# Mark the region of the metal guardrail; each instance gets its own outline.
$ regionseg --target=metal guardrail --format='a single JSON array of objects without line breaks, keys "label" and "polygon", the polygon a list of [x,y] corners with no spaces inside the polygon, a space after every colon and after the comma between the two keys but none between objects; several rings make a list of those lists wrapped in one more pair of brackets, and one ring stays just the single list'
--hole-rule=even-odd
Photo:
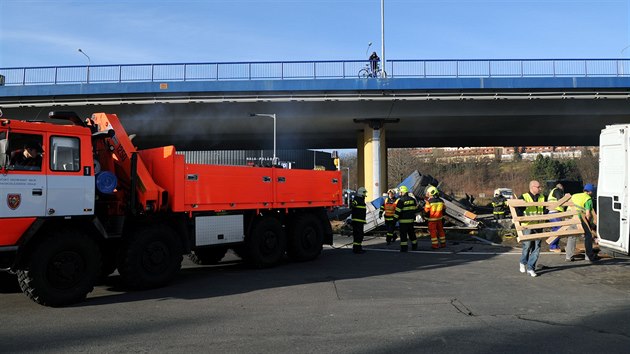
[{"label": "metal guardrail", "polygon": [[[345,61],[297,61],[261,62],[186,63],[140,64],[76,66],[62,66],[7,68],[0,68],[0,77],[4,77],[4,85],[47,85],[89,83],[122,83],[180,81],[185,82],[202,81],[253,80],[335,79],[358,78],[358,72],[368,64],[368,60],[349,60]],[[521,59],[487,60],[476,59],[474,60],[391,60],[387,62],[386,71],[389,78],[491,78],[560,77],[630,77],[630,59]]]}]

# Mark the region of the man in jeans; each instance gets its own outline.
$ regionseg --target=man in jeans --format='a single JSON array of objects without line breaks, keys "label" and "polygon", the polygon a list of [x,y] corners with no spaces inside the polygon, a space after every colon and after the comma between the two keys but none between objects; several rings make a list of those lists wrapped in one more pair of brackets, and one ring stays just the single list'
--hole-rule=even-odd
[{"label": "man in jeans", "polygon": [[[519,269],[521,273],[527,272],[530,276],[534,277],[538,276],[535,270],[540,251],[541,243],[541,239],[533,240],[522,241],[522,254],[520,260]],[[542,192],[542,188],[539,182],[533,179],[529,184],[529,192],[525,193],[519,198],[527,202],[545,202],[546,198]],[[518,216],[526,216],[541,215],[545,213],[546,208],[542,206],[530,206],[525,208],[516,208],[516,212]],[[527,235],[542,232],[542,229],[523,229],[523,235]],[[536,222],[534,221],[530,221],[526,222],[522,222],[521,225],[528,225]]]}]

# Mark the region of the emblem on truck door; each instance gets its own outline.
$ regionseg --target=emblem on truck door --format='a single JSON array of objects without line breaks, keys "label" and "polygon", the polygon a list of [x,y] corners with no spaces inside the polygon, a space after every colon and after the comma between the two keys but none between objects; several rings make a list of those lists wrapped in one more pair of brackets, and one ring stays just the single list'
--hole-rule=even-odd
[{"label": "emblem on truck door", "polygon": [[7,204],[10,209],[13,210],[17,209],[20,205],[21,201],[21,194],[8,194],[7,197]]}]

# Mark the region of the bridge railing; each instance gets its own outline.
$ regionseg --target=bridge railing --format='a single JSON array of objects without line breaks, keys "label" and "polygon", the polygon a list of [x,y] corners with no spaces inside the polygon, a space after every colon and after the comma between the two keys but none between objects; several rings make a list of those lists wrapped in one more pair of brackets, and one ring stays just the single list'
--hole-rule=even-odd
[{"label": "bridge railing", "polygon": [[[0,68],[0,85],[38,85],[92,83],[116,83],[184,81],[269,80],[320,79],[358,78],[358,72],[369,63],[365,60],[346,60],[342,61],[298,61],[262,62],[185,63],[141,64],[74,66],[23,67],[21,68]],[[386,71],[389,78],[480,78],[503,77],[521,78],[526,77],[630,77],[630,59],[519,59],[487,60],[475,59],[473,60],[391,60],[387,62]]]}]

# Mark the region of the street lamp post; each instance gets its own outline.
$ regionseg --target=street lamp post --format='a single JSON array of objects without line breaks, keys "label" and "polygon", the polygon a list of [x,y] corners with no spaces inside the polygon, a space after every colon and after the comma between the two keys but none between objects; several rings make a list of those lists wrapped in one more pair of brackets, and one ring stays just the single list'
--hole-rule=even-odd
[{"label": "street lamp post", "polygon": [[272,166],[275,166],[277,158],[276,153],[276,114],[269,114],[251,113],[250,116],[255,117],[253,116],[262,117],[268,117],[273,118],[273,151]]},{"label": "street lamp post", "polygon": [[385,22],[384,13],[385,9],[384,4],[384,0],[381,0],[381,50],[382,64],[382,68],[383,72],[386,72],[386,63],[385,44]]},{"label": "street lamp post", "polygon": [[83,54],[88,59],[87,74],[87,81],[86,81],[89,85],[90,73],[91,60],[90,58],[80,47],[77,51]]}]

